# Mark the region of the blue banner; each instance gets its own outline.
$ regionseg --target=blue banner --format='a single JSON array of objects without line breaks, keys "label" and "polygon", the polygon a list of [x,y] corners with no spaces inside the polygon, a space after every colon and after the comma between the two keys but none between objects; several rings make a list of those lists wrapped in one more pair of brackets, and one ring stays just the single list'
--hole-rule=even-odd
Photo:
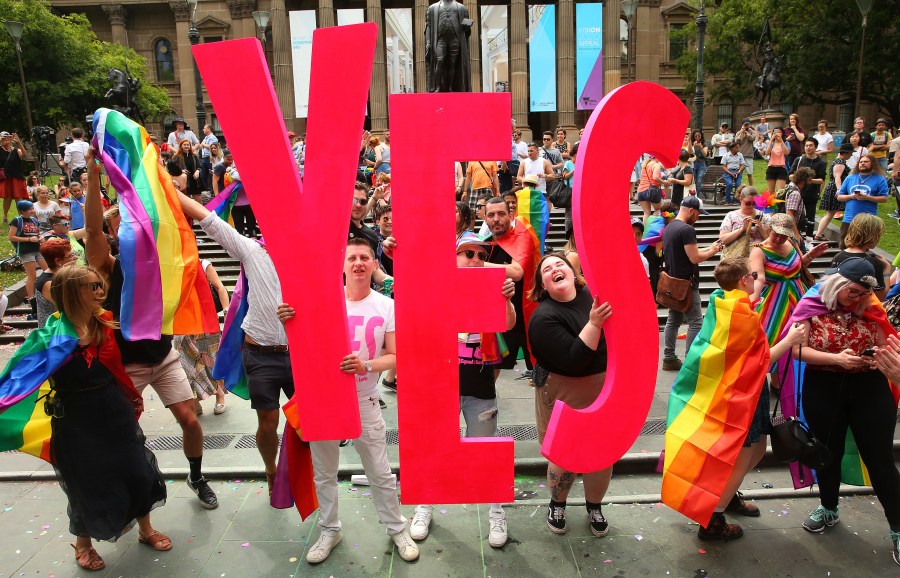
[{"label": "blue banner", "polygon": [[530,111],[534,112],[555,111],[557,106],[556,97],[556,50],[555,5],[534,5],[529,7],[529,67]]},{"label": "blue banner", "polygon": [[602,4],[576,4],[576,54],[577,110],[593,110],[603,97],[602,22]]}]

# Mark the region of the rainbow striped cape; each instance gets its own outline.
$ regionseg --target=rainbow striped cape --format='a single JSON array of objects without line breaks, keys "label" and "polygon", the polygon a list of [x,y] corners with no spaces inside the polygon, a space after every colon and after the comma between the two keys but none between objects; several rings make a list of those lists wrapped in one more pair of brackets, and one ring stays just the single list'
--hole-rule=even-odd
[{"label": "rainbow striped cape", "polygon": [[214,305],[208,283],[201,267],[194,234],[184,215],[171,178],[160,164],[158,152],[145,129],[118,112],[100,107],[94,115],[94,143],[112,185],[118,193],[121,222],[118,233],[121,263],[124,276],[119,319],[123,336],[128,340],[159,339],[161,334],[174,335],[217,333],[219,329]]},{"label": "rainbow striped cape", "polygon": [[215,197],[206,204],[206,208],[215,213],[223,220],[227,222],[234,228],[234,221],[231,213],[238,197],[241,191],[243,191],[243,186],[241,181],[236,180],[227,186]]},{"label": "rainbow striped cape", "polygon": [[314,481],[314,472],[309,444],[301,439],[300,432],[291,425],[299,421],[299,413],[293,398],[283,406],[283,411],[287,419],[282,438],[282,442],[270,504],[273,508],[284,509],[295,505],[303,521],[318,508],[318,504]]},{"label": "rainbow striped cape", "polygon": [[[786,375],[781,390],[781,401],[782,411],[785,416],[794,416],[806,422],[803,410],[796,405],[797,380],[800,380],[800,392],[806,384],[802,377],[807,364],[792,359],[790,352],[778,360],[778,376],[785,375],[785,365],[787,364]],[[859,454],[852,432],[848,428],[844,453],[841,464],[841,481],[846,484],[860,486],[872,486],[868,471]],[[795,308],[786,326],[788,329],[792,324],[829,312],[819,296],[819,285],[816,284],[806,292]],[[891,326],[883,307],[876,296],[872,295],[870,306],[863,315],[864,319],[877,322],[886,335],[897,335],[897,331]],[[789,464],[795,489],[811,486],[816,482],[815,471],[795,462]],[[889,382],[894,403],[895,411],[900,399],[900,390],[895,383]]]},{"label": "rainbow striped cape", "polygon": [[692,344],[670,393],[668,409],[662,488],[662,502],[702,525],[707,525],[718,503],[748,431],[760,395],[769,361],[769,348],[757,314],[751,306],[748,295],[740,290],[724,291],[720,289],[712,293],[701,330]]},{"label": "rainbow striped cape", "polygon": [[531,226],[539,242],[539,255],[543,255],[545,250],[545,243],[550,224],[549,213],[549,205],[543,193],[539,189],[524,188],[517,192],[517,218],[522,222]]},{"label": "rainbow striped cape", "polygon": [[212,372],[213,378],[222,380],[227,390],[244,399],[249,399],[249,394],[247,377],[242,360],[242,351],[245,334],[241,326],[247,314],[249,307],[247,299],[248,287],[242,266],[241,268],[225,319],[219,350],[217,354]]},{"label": "rainbow striped cape", "polygon": [[[78,336],[76,330],[65,316],[55,311],[44,327],[32,331],[13,356],[0,376],[0,451],[18,450],[50,462],[50,443],[51,433],[50,416],[45,414],[43,404],[37,400],[50,393],[53,373],[69,359],[78,346]],[[122,389],[128,389],[129,399],[140,397],[124,370],[113,333],[109,330],[106,341],[98,348],[98,359],[113,375]],[[102,316],[106,319],[112,319],[111,313],[103,311]]]}]

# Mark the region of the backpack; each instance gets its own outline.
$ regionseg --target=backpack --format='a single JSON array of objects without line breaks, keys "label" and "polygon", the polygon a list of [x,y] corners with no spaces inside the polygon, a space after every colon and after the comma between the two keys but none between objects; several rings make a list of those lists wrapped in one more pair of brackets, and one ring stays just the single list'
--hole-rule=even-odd
[{"label": "backpack", "polygon": [[772,208],[772,213],[786,213],[786,202],[789,191],[788,187],[775,191],[775,196],[776,202]]}]

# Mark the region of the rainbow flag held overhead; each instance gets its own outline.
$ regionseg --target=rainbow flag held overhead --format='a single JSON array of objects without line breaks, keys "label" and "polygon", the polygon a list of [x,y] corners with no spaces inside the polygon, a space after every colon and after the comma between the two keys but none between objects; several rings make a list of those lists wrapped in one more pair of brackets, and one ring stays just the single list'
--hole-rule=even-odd
[{"label": "rainbow flag held overhead", "polygon": [[747,433],[760,395],[769,361],[769,347],[757,313],[752,309],[747,293],[739,290],[725,291],[720,289],[713,292],[701,330],[691,346],[671,391],[669,398],[662,489],[662,502],[702,525],[707,525],[721,497]]},{"label": "rainbow flag held overhead", "polygon": [[231,214],[236,201],[243,188],[242,181],[236,180],[227,186],[215,197],[206,204],[206,208],[215,213],[223,220],[227,222],[234,228],[234,222],[232,214]]},{"label": "rainbow flag held overhead", "polygon": [[[798,407],[796,393],[801,392],[805,386],[803,375],[806,367],[805,363],[792,359],[790,352],[778,360],[778,374],[784,377],[781,389],[781,404],[783,415],[796,417],[806,424],[806,420],[802,407]],[[860,486],[872,486],[868,471],[859,454],[852,432],[848,429],[845,441],[844,455],[841,462],[841,481],[846,484]],[[828,309],[822,301],[819,292],[819,284],[816,284],[805,293],[795,308],[786,326],[788,329],[796,322],[800,322],[827,313]],[[892,326],[881,303],[876,296],[872,294],[870,307],[865,310],[863,319],[875,321],[886,335],[897,335],[897,331]],[[789,465],[795,489],[812,486],[816,481],[815,471],[794,461]],[[889,382],[895,409],[900,401],[900,389],[894,382]]]},{"label": "rainbow flag held overhead", "polygon": [[208,283],[201,267],[194,234],[184,215],[171,178],[159,162],[158,152],[145,129],[117,111],[100,107],[94,115],[93,129],[95,134],[93,142],[114,189],[118,192],[121,223],[118,231],[120,259],[124,276],[119,320],[124,337],[129,340],[158,339],[161,334],[174,335],[216,333],[219,329],[214,305]]},{"label": "rainbow flag held overhead", "polygon": [[213,378],[222,380],[227,390],[244,399],[249,399],[249,394],[247,377],[242,360],[242,351],[245,334],[241,326],[247,314],[249,307],[247,299],[248,286],[242,267],[234,289],[224,323],[220,345],[215,361],[212,373]]},{"label": "rainbow flag held overhead", "polygon": [[539,190],[526,187],[517,192],[517,218],[521,221],[531,226],[536,234],[539,244],[539,258],[544,254],[545,248],[545,243],[550,224],[549,213],[549,206],[544,194]]}]

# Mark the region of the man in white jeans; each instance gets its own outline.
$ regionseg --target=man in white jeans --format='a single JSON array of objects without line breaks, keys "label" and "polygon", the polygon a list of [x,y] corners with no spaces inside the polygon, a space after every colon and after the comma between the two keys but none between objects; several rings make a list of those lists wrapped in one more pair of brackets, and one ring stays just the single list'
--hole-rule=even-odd
[{"label": "man in white jeans", "polygon": [[[404,560],[411,561],[418,559],[419,549],[411,537],[399,501],[386,453],[386,428],[379,405],[376,388],[378,375],[396,366],[394,307],[393,300],[371,290],[372,275],[378,267],[375,253],[364,238],[351,238],[347,245],[344,265],[346,305],[352,352],[341,360],[341,371],[355,375],[361,422],[361,436],[353,441],[353,446],[359,456],[372,489],[373,498],[378,516]],[[339,440],[310,442],[319,510],[318,525],[321,531],[320,537],[307,553],[306,560],[312,564],[322,563],[342,540],[341,522],[338,516],[338,494]],[[282,323],[292,319],[296,313],[288,304],[281,304],[277,310]]]},{"label": "man in white jeans", "polygon": [[[466,425],[466,438],[497,436],[498,414],[494,372],[490,365],[500,361],[496,334],[469,333],[459,335],[459,368],[460,406]],[[457,240],[457,267],[483,267],[487,258],[486,243],[470,232],[466,232]],[[489,545],[499,549],[506,544],[508,537],[506,516],[500,504],[492,504],[489,515]],[[433,505],[418,505],[410,529],[413,540],[424,540],[428,536],[433,514]],[[507,331],[516,325],[516,315],[511,299],[515,293],[515,285],[511,278],[506,278],[501,291],[507,300],[506,309]]]}]

